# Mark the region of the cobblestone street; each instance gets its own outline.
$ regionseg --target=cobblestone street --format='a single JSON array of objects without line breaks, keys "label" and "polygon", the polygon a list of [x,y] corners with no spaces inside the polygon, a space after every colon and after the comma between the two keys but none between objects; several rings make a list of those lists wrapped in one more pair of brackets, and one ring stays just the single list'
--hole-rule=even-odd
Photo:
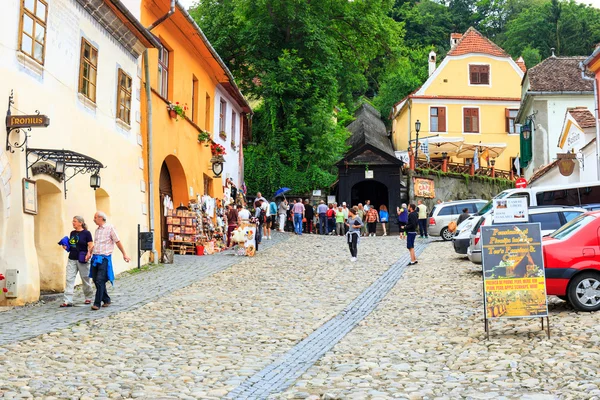
[{"label": "cobblestone street", "polygon": [[540,329],[539,320],[514,320],[493,322],[490,342],[484,339],[480,268],[454,255],[451,243],[418,241],[417,252],[423,251],[416,266],[406,267],[407,251],[396,237],[364,238],[359,245],[359,261],[351,264],[343,238],[308,236],[277,235],[255,258],[241,258],[223,254],[212,257],[178,257],[175,264],[120,278],[116,287],[115,306],[92,313],[88,308],[58,309],[57,302],[0,312],[3,344],[0,348],[0,398],[79,399],[110,398],[181,399],[302,399],[445,399],[464,398],[587,399],[600,398],[598,369],[600,332],[596,314],[576,313],[560,300],[550,299],[552,338],[548,341]]}]

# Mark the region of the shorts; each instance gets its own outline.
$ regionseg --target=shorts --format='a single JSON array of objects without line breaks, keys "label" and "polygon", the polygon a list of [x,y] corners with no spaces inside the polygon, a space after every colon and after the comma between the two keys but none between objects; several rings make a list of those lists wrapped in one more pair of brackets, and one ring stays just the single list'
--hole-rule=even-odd
[{"label": "shorts", "polygon": [[275,215],[271,215],[267,217],[267,227],[271,227],[276,221],[276,217]]},{"label": "shorts", "polygon": [[406,227],[405,223],[400,223],[399,227],[399,231],[400,233],[404,233],[405,231],[405,225]]},{"label": "shorts", "polygon": [[408,232],[407,235],[407,249],[413,249],[414,247],[415,241],[417,234],[416,232]]}]

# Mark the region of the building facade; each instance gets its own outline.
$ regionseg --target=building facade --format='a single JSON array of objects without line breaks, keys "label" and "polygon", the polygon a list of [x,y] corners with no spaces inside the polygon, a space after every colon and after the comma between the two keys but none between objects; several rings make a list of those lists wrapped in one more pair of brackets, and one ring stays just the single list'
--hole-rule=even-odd
[{"label": "building facade", "polygon": [[[0,29],[0,93],[12,116],[36,114],[36,110],[49,118],[49,126],[10,131],[7,142],[10,146],[0,152],[1,180],[0,195],[0,273],[6,274],[16,270],[17,282],[8,294],[0,293],[0,305],[18,305],[38,300],[41,292],[60,292],[64,290],[67,253],[56,243],[72,230],[71,221],[75,214],[84,217],[92,234],[95,228],[91,218],[96,210],[103,210],[117,230],[128,254],[135,260],[137,243],[137,225],[148,226],[142,151],[140,94],[141,84],[138,62],[144,50],[159,44],[118,0],[9,0],[3,2]],[[116,274],[128,268],[119,254],[114,258]],[[95,190],[91,188],[93,174]],[[25,144],[25,133],[29,136]]]},{"label": "building facade", "polygon": [[[479,156],[485,155],[487,147],[497,149],[491,155],[497,169],[510,170],[519,151],[519,134],[515,125],[515,119],[520,100],[520,84],[525,68],[522,59],[515,61],[502,49],[483,36],[475,28],[471,28],[463,35],[452,34],[451,39],[452,48],[440,65],[436,68],[435,53],[430,54],[430,76],[420,88],[396,104],[393,108],[390,116],[392,120],[392,139],[395,150],[401,152],[414,147],[416,136],[415,123],[417,119],[421,124],[420,137],[439,136],[438,142],[448,137],[456,144],[457,151],[448,153],[450,161],[463,164],[473,163],[474,151],[459,151],[468,147],[472,149],[477,145]],[[437,154],[434,148],[430,148],[430,157],[441,158],[443,154]]]},{"label": "building facade", "polygon": [[[251,109],[236,85],[232,75],[195,22],[178,2],[173,9],[169,0],[142,0],[141,5],[141,22],[160,40],[161,48],[149,50],[147,67],[144,71],[144,84],[149,83],[142,94],[143,113],[147,116],[142,122],[144,153],[144,164],[152,174],[146,174],[147,183],[152,186],[150,195],[153,201],[152,220],[155,233],[155,247],[160,250],[168,240],[164,208],[166,198],[171,199],[175,207],[182,205],[187,206],[189,202],[205,195],[215,199],[222,199],[224,194],[224,180],[229,175],[237,186],[242,184],[240,173],[241,168],[242,136],[249,126],[248,119]],[[227,150],[222,173],[216,174],[211,165],[211,146],[214,142],[221,145]],[[185,108],[185,115],[173,116],[168,107],[175,104]],[[203,142],[199,141],[199,134],[208,134],[210,140]]]},{"label": "building facade", "polygon": [[583,79],[580,65],[585,57],[561,57],[551,56],[526,72],[522,84],[522,101],[517,117],[517,123],[524,127],[525,135],[521,135],[520,164],[525,178],[530,180],[539,169],[554,163],[558,154],[566,150],[559,148],[559,139],[565,126],[564,119],[569,110],[579,107],[594,110],[594,100],[593,81]]}]

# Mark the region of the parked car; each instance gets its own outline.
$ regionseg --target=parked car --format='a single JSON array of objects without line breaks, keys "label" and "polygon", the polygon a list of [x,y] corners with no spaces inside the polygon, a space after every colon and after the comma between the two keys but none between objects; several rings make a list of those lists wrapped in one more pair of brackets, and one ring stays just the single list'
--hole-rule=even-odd
[{"label": "parked car", "polygon": [[595,311],[600,310],[600,246],[598,234],[600,227],[600,210],[583,214],[572,220],[548,236],[543,238],[542,242],[546,274],[546,289],[548,295],[555,295],[568,302],[575,308],[582,311]]},{"label": "parked car", "polygon": [[468,248],[470,244],[470,238],[471,232],[475,223],[479,220],[480,214],[476,214],[471,216],[460,224],[457,228],[452,239],[455,252],[459,254],[466,255]]},{"label": "parked car", "polygon": [[588,211],[596,211],[600,210],[600,204],[598,203],[594,203],[592,204],[587,204],[580,206],[583,208]]},{"label": "parked car", "polygon": [[487,200],[465,200],[445,202],[440,204],[436,204],[429,213],[429,221],[428,234],[432,236],[441,236],[444,241],[452,240],[454,233],[448,230],[448,226],[451,221],[456,221],[464,208],[468,209],[470,214],[476,213],[488,203]]},{"label": "parked car", "polygon": [[[539,222],[541,225],[542,236],[548,235],[575,218],[586,212],[583,208],[570,207],[566,206],[562,207],[530,207],[528,212],[529,216],[528,222]],[[493,210],[480,217],[474,226],[470,236],[470,240],[469,247],[467,251],[467,255],[470,261],[478,264],[482,264],[482,259],[481,226],[492,224]]]}]

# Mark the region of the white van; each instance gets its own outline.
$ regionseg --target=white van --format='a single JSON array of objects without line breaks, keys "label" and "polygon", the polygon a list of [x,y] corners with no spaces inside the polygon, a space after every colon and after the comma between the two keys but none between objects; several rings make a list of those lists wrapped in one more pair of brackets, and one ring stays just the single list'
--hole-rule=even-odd
[{"label": "white van", "polygon": [[[498,194],[495,198],[497,199],[517,197],[528,197],[529,206],[575,206],[580,207],[584,205],[600,203],[600,181],[594,181],[592,182],[583,182],[565,185],[540,186],[531,188],[509,189]],[[489,207],[491,210],[491,201]]]}]

